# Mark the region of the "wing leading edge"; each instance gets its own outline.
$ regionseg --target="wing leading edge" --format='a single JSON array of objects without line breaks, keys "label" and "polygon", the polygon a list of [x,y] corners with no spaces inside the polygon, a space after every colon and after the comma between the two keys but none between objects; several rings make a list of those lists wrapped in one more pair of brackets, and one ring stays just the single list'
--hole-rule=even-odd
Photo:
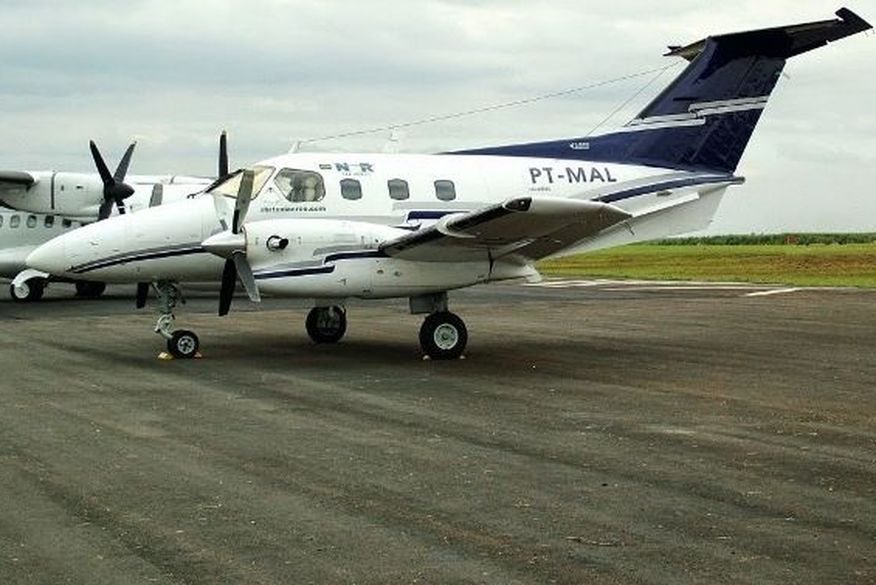
[{"label": "wing leading edge", "polygon": [[600,202],[555,198],[522,197],[511,199],[503,203],[472,212],[448,215],[432,226],[384,243],[380,249],[389,256],[407,260],[431,262],[466,261],[486,258],[497,259],[512,255],[534,261],[548,256],[630,218],[630,214],[610,204]]}]

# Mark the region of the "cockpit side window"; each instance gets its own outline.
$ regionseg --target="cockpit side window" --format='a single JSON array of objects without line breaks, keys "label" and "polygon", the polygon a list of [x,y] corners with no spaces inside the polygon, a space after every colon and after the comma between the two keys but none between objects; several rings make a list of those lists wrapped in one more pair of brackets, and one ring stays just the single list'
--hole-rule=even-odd
[{"label": "cockpit side window", "polygon": [[311,171],[291,169],[282,169],[274,179],[274,183],[282,195],[291,202],[312,202],[321,201],[325,196],[325,188],[322,176],[318,173]]},{"label": "cockpit side window", "polygon": [[[217,193],[232,198],[236,198],[239,190],[243,172],[242,170],[236,171],[226,179],[217,185],[208,190],[209,193]],[[262,166],[256,166],[252,168],[254,175],[253,193],[252,198],[256,198],[274,170],[274,167]]]}]

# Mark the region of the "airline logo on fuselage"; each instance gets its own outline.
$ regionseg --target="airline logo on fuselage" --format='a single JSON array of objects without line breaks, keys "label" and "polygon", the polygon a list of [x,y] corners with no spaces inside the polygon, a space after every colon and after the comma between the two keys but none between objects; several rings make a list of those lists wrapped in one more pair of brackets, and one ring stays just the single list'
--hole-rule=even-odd
[{"label": "airline logo on fuselage", "polygon": [[356,163],[340,162],[319,164],[321,170],[333,170],[346,176],[362,176],[374,173],[374,167],[373,163],[363,162]]},{"label": "airline logo on fuselage", "polygon": [[571,184],[602,183],[617,183],[618,179],[614,177],[609,167],[579,167],[575,168],[569,167],[562,168],[548,167],[530,167],[529,172],[532,185],[551,185],[564,182]]}]

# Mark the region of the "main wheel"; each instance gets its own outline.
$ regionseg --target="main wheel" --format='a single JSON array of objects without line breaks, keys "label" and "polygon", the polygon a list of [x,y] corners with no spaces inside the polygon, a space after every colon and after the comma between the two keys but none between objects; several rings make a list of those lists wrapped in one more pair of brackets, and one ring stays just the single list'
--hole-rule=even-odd
[{"label": "main wheel", "polygon": [[329,307],[315,307],[309,313],[306,320],[306,329],[308,334],[313,341],[318,344],[327,343],[336,343],[342,339],[345,334],[347,327],[347,321],[345,309],[339,306],[333,306]]},{"label": "main wheel", "polygon": [[43,296],[47,282],[44,278],[32,278],[23,282],[18,286],[10,285],[10,295],[15,302],[35,302],[40,300]]},{"label": "main wheel", "polygon": [[419,336],[421,346],[426,355],[435,360],[447,360],[459,358],[463,353],[467,344],[468,336],[465,324],[457,315],[449,312],[438,312],[430,315],[425,319],[421,327]]},{"label": "main wheel", "polygon": [[172,334],[171,339],[167,340],[167,348],[170,354],[179,359],[189,359],[195,357],[199,348],[199,338],[194,332],[186,330],[177,330]]},{"label": "main wheel", "polygon": [[76,297],[89,298],[91,299],[100,297],[105,292],[106,284],[99,282],[92,282],[80,281],[75,283],[76,293]]}]

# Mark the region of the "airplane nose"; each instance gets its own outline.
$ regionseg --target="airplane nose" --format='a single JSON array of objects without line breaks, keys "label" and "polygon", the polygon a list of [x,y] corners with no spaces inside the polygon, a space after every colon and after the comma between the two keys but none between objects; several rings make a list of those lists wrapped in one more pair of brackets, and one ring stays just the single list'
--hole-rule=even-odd
[{"label": "airplane nose", "polygon": [[26,259],[26,263],[30,268],[58,276],[64,276],[70,267],[63,239],[64,235],[53,239],[43,244],[30,253]]}]

